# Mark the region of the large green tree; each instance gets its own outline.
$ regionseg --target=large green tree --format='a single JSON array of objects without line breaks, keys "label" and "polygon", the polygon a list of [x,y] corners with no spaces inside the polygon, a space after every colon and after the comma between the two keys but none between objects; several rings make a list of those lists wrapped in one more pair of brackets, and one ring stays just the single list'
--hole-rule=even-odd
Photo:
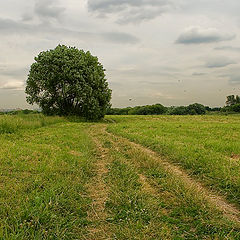
[{"label": "large green tree", "polygon": [[74,47],[69,47],[62,45],[58,45],[55,49],[42,52],[35,58],[35,62],[31,66],[26,85],[27,102],[31,104],[37,103],[41,108],[44,114],[51,115],[76,115],[84,117],[88,119],[95,120],[103,118],[110,103],[111,95],[111,91],[108,86],[105,75],[105,70],[97,57],[91,55],[89,51],[85,52]]}]

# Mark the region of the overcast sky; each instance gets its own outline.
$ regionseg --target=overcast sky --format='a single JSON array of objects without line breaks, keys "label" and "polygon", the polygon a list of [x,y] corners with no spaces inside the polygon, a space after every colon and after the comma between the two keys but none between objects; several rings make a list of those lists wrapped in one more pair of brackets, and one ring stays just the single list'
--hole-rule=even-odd
[{"label": "overcast sky", "polygon": [[110,87],[113,91],[112,103],[114,107],[119,107],[160,103],[167,106],[176,105],[186,105],[196,102],[211,106],[224,106],[226,96],[232,94],[240,94],[240,0],[234,0],[77,0],[0,0],[1,5],[0,12],[0,108],[30,108],[25,99],[24,89],[29,68],[38,52],[54,48],[59,44],[63,44],[90,51],[94,55],[99,57],[99,61],[104,65]]}]

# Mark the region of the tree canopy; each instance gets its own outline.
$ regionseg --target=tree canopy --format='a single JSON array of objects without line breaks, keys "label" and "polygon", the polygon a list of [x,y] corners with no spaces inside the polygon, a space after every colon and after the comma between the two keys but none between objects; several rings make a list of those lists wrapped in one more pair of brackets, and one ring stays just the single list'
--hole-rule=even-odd
[{"label": "tree canopy", "polygon": [[107,109],[110,105],[111,93],[105,75],[105,70],[97,57],[91,55],[89,51],[85,52],[74,47],[69,47],[62,45],[58,45],[55,49],[41,52],[35,59],[35,61],[31,66],[26,85],[27,102],[31,104],[37,103],[41,108],[44,114],[51,115],[76,115],[84,117],[91,120],[95,120],[103,118]]},{"label": "tree canopy", "polygon": [[227,96],[226,104],[227,106],[231,106],[235,104],[239,104],[240,102],[240,98],[237,94],[235,98],[235,95],[229,95],[231,96]]}]

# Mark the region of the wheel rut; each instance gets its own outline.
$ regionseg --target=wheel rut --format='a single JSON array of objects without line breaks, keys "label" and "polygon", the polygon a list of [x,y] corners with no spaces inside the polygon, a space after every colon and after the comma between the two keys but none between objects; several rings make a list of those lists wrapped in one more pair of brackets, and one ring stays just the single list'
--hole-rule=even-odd
[{"label": "wheel rut", "polygon": [[[219,210],[220,210],[225,217],[234,222],[240,225],[240,212],[238,208],[232,204],[231,204],[222,196],[206,188],[203,184],[189,176],[185,171],[178,166],[175,165],[162,158],[159,154],[141,145],[131,141],[129,139],[110,133],[105,128],[105,134],[109,136],[115,143],[117,148],[119,148],[118,143],[122,143],[127,146],[131,146],[133,148],[141,154],[146,154],[148,157],[153,159],[163,166],[165,170],[177,177],[184,183],[184,185],[191,189],[205,198],[210,204],[215,206]],[[151,192],[155,191],[153,187],[150,188],[146,178],[141,174],[139,179],[144,183],[144,187],[149,189]]]},{"label": "wheel rut", "polygon": [[105,208],[105,204],[108,198],[108,188],[104,181],[104,178],[108,172],[107,165],[109,162],[109,158],[107,157],[108,153],[108,149],[103,147],[102,143],[99,140],[97,136],[97,132],[95,128],[96,126],[89,130],[89,133],[92,138],[97,150],[96,154],[97,160],[94,167],[95,175],[87,186],[89,195],[92,200],[92,203],[89,211],[88,212],[88,220],[92,223],[87,229],[88,233],[85,237],[85,239],[90,240],[100,240],[105,239],[103,240],[111,239],[111,233],[108,222],[106,220],[108,216],[107,212]]}]

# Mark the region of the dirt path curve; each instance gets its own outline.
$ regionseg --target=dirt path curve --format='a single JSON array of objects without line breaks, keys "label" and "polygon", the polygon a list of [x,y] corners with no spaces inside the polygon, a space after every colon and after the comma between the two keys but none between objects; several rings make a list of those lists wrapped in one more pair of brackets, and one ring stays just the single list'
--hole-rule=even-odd
[{"label": "dirt path curve", "polygon": [[235,206],[229,203],[228,202],[224,197],[212,192],[204,186],[199,182],[189,176],[184,170],[177,166],[167,161],[160,156],[155,152],[141,145],[134,142],[132,142],[126,138],[110,133],[106,131],[105,134],[109,135],[112,139],[115,138],[118,142],[121,141],[128,145],[132,146],[133,147],[139,151],[139,154],[144,153],[148,155],[148,157],[150,157],[162,164],[163,167],[169,172],[181,179],[186,186],[194,190],[197,194],[201,194],[206,200],[212,204],[218,209],[230,220],[235,222],[240,225],[240,213],[239,209]]},{"label": "dirt path curve", "polygon": [[[92,129],[89,130],[90,135],[92,138],[96,146],[97,152],[96,154],[97,160],[94,167],[95,175],[87,186],[89,194],[93,202],[92,203],[91,208],[88,212],[88,221],[92,222],[91,226],[87,229],[88,233],[85,237],[85,239],[90,240],[103,240],[112,239],[111,234],[109,230],[108,223],[106,220],[108,216],[105,210],[105,203],[108,198],[108,188],[104,182],[104,178],[108,171],[107,166],[109,162],[109,157],[105,157],[108,153],[108,149],[103,147],[100,141],[98,140],[97,135],[99,128],[96,132],[96,126],[92,126]],[[104,129],[99,130],[104,132]]]}]

